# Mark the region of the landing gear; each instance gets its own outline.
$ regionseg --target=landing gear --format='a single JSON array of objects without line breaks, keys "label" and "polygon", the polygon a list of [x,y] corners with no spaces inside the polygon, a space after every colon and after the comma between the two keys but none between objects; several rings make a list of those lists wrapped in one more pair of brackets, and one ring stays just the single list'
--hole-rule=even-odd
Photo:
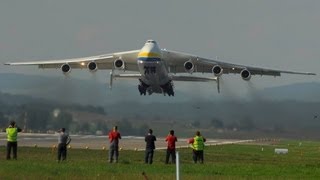
[{"label": "landing gear", "polygon": [[174,96],[173,85],[172,81],[169,81],[169,82],[162,86],[161,87],[163,90],[164,95],[167,94],[170,96]]},{"label": "landing gear", "polygon": [[139,83],[138,88],[140,95],[144,95],[145,96],[148,92],[148,95],[150,95],[154,93],[159,93],[159,94],[163,93],[164,95],[173,96],[174,96],[173,84],[172,81],[170,81],[163,85],[159,86],[151,86],[147,84],[140,79],[139,78],[140,84]]},{"label": "landing gear", "polygon": [[139,78],[140,84],[138,85],[138,89],[140,93],[140,95],[146,95],[147,89],[149,86],[146,84],[140,79]]},{"label": "landing gear", "polygon": [[140,95],[146,95],[146,87],[145,89],[142,85],[138,85],[138,89],[140,93]]},{"label": "landing gear", "polygon": [[174,96],[174,92],[172,86],[170,86],[166,89],[166,93],[170,96]]}]

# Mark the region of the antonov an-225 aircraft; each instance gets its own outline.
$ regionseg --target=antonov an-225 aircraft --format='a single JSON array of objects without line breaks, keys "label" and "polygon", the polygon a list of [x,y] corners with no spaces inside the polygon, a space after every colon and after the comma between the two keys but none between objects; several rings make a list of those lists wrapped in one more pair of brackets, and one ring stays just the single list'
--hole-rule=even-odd
[{"label": "antonov an-225 aircraft", "polygon": [[[260,75],[279,76],[283,73],[307,75],[315,75],[314,73],[304,72],[298,72],[277,70],[255,67],[233,64],[211,59],[203,58],[198,56],[159,48],[158,44],[153,40],[147,40],[144,46],[139,50],[112,53],[103,55],[72,59],[52,60],[29,62],[9,62],[4,64],[9,65],[36,65],[40,68],[60,68],[64,74],[70,73],[72,69],[82,69],[86,68],[93,73],[99,69],[106,69],[111,70],[110,75],[110,89],[112,85],[113,78],[129,78],[138,79],[139,81],[138,89],[141,95],[156,93],[161,93],[165,95],[174,96],[173,81],[198,81],[202,82],[215,81],[217,82],[218,93],[220,91],[219,82],[219,77],[223,74],[235,73],[240,75],[244,80],[250,80],[251,75]],[[193,76],[197,73],[211,73],[215,76],[209,77]],[[136,74],[119,73],[122,71],[138,72]],[[191,75],[176,75],[180,73],[188,73]],[[113,71],[118,70],[116,75]]]}]

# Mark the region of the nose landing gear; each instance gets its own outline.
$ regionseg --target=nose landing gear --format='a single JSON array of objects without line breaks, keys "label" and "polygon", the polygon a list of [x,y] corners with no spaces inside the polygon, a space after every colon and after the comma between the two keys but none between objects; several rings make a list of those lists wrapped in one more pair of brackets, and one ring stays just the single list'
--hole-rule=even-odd
[{"label": "nose landing gear", "polygon": [[140,95],[146,95],[147,89],[147,88],[150,86],[145,83],[140,79],[139,78],[140,84],[138,85],[138,89],[140,93]]}]

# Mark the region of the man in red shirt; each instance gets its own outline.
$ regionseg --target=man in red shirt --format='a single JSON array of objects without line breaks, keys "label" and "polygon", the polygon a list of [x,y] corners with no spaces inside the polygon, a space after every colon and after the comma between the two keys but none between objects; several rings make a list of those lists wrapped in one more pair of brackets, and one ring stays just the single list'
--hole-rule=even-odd
[{"label": "man in red shirt", "polygon": [[109,162],[112,163],[113,161],[113,157],[115,154],[115,160],[116,164],[118,162],[119,150],[119,139],[121,139],[121,136],[117,129],[118,129],[117,126],[114,126],[112,131],[109,132],[109,140],[110,144],[109,149]]},{"label": "man in red shirt", "polygon": [[168,136],[167,136],[165,140],[167,143],[167,148],[166,159],[165,163],[168,164],[169,162],[170,155],[172,160],[173,161],[171,161],[174,165],[176,158],[175,152],[176,154],[175,147],[175,142],[177,142],[177,138],[178,137],[174,136],[174,130],[170,130],[170,132]]}]

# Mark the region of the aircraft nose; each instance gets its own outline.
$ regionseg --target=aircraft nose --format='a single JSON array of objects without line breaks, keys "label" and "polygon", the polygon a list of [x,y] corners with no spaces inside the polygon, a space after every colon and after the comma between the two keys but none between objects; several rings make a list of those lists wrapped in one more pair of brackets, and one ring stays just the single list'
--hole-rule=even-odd
[{"label": "aircraft nose", "polygon": [[148,40],[144,47],[143,47],[138,55],[138,59],[142,60],[153,61],[159,61],[161,57],[161,51],[159,47],[155,43],[149,42],[147,42],[151,40]]}]

